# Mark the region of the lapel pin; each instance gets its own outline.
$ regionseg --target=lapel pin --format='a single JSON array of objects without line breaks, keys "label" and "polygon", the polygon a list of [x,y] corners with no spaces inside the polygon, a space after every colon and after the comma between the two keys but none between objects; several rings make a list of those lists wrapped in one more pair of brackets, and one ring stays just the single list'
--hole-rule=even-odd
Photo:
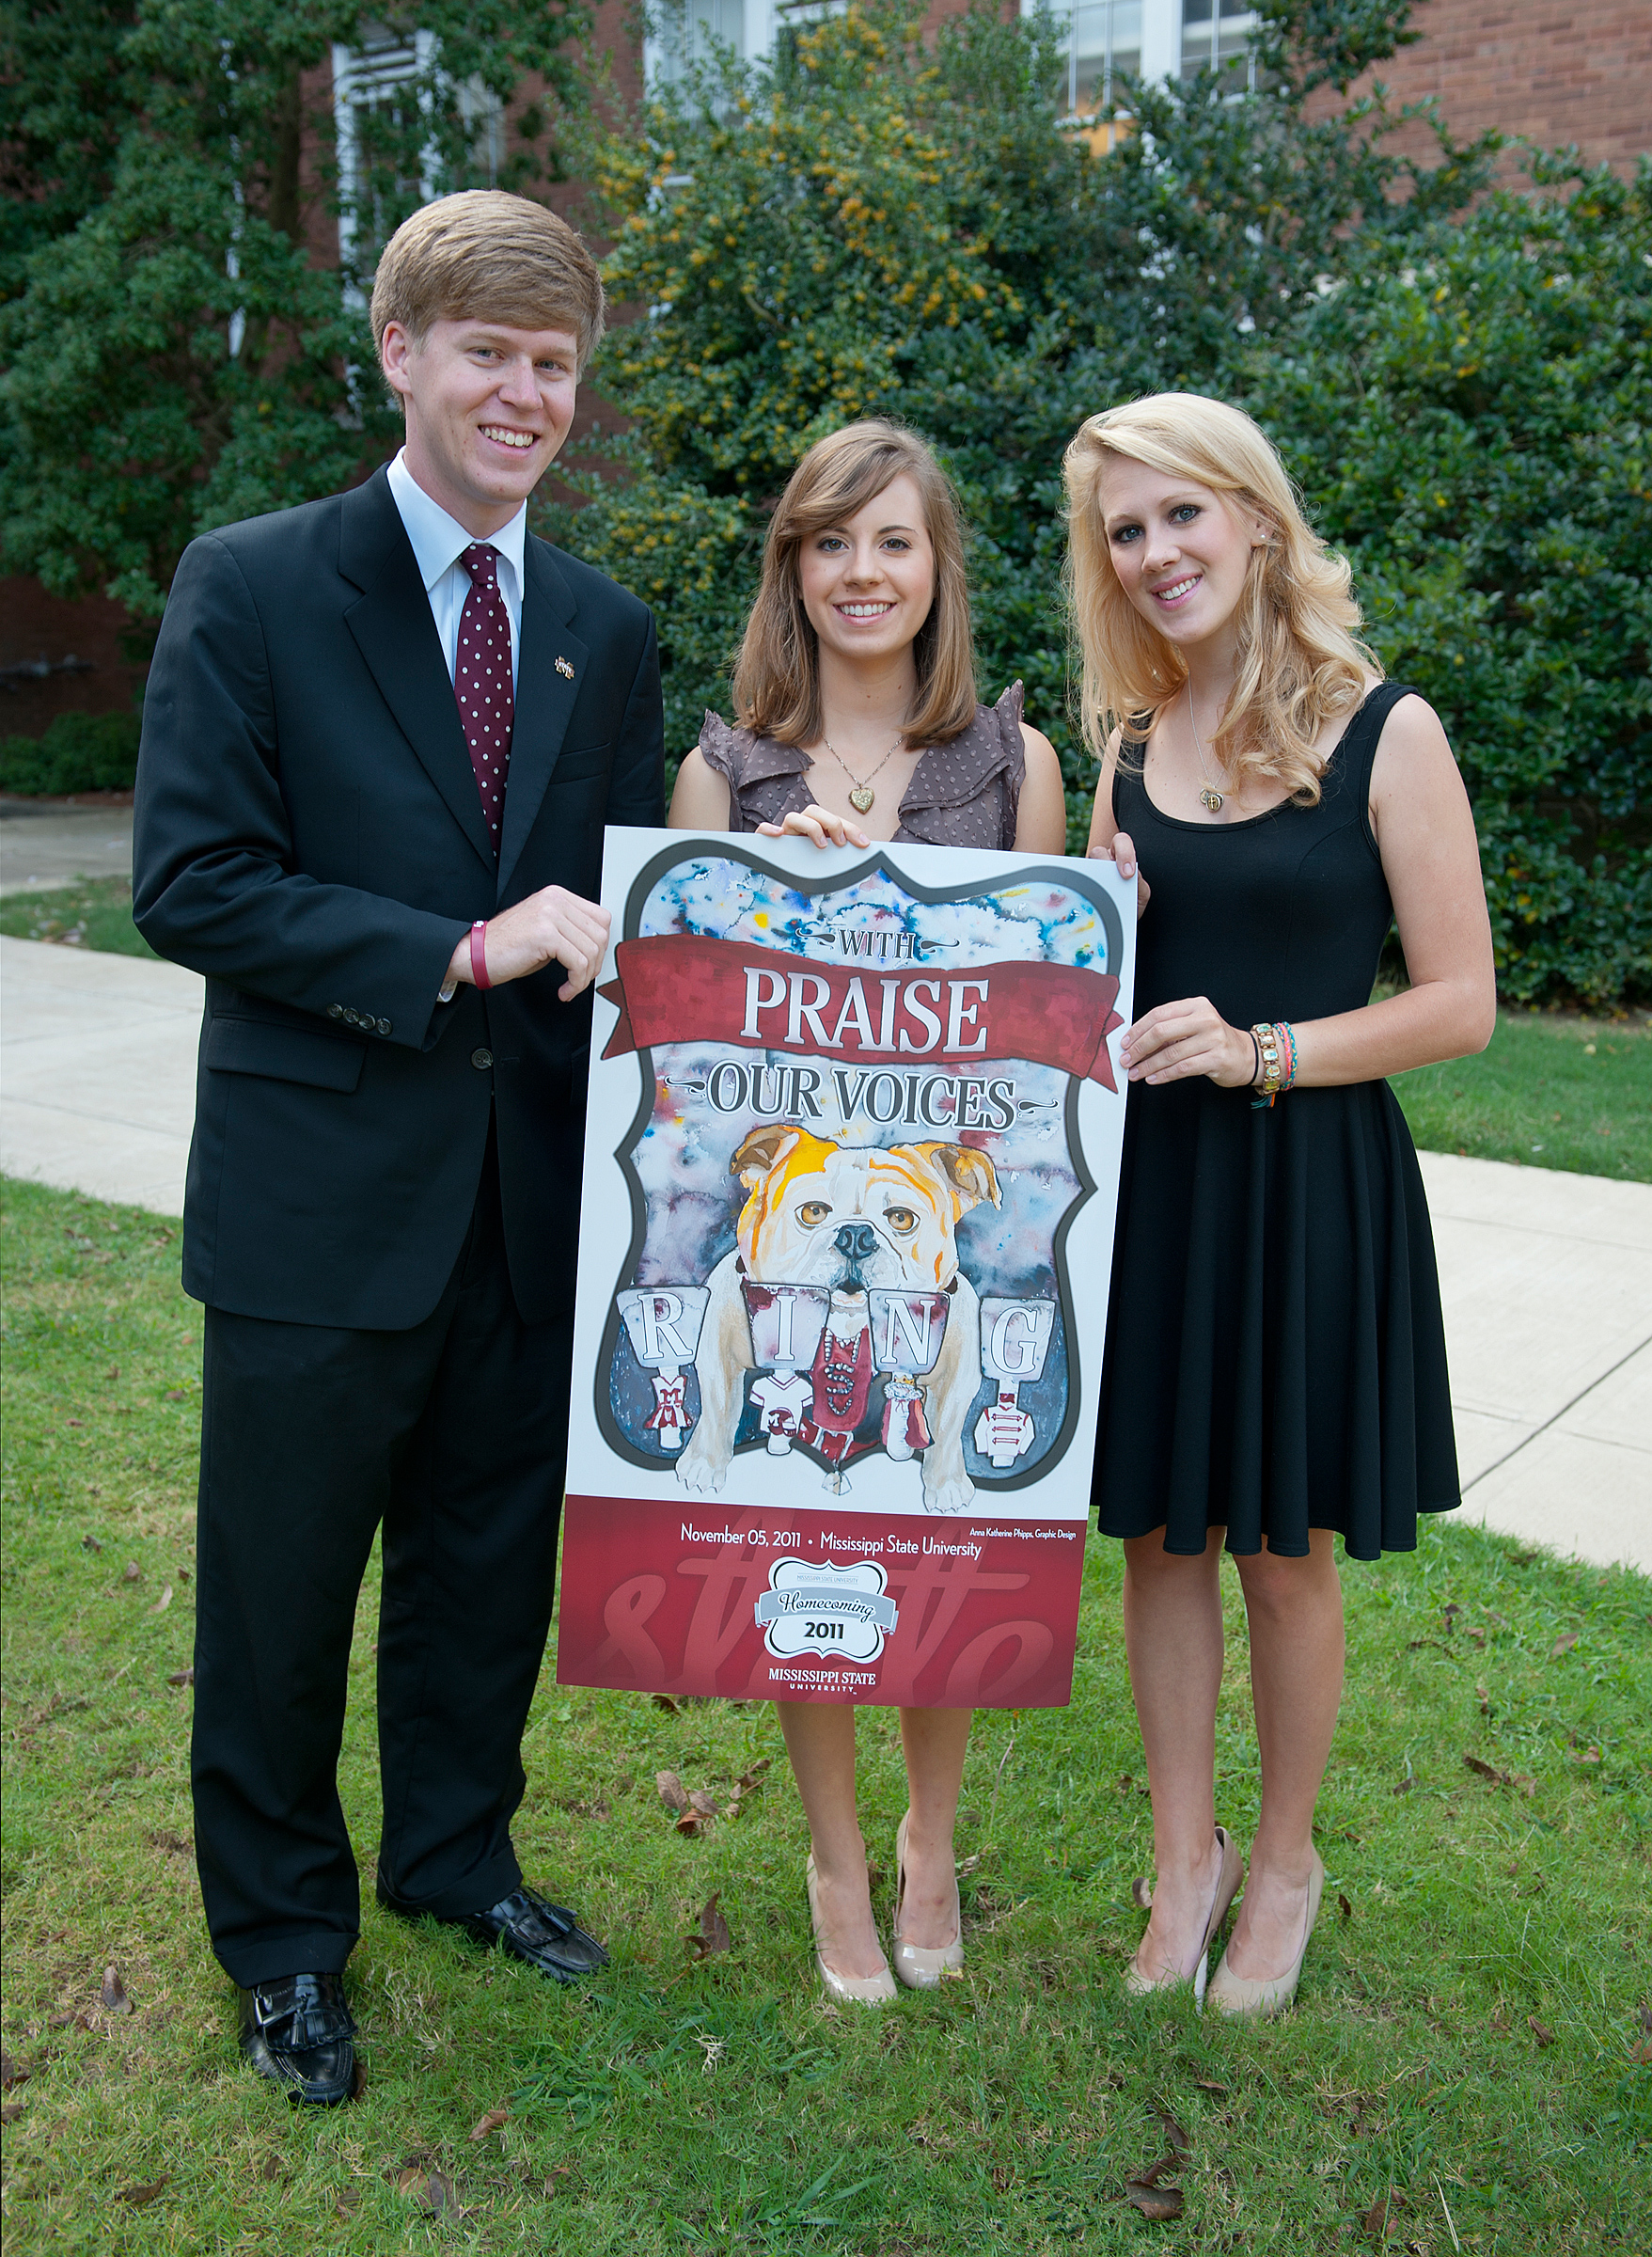
[{"label": "lapel pin", "polygon": [[559,655],[555,662],[557,671],[571,682],[574,677],[574,670],[573,666],[565,657]]}]

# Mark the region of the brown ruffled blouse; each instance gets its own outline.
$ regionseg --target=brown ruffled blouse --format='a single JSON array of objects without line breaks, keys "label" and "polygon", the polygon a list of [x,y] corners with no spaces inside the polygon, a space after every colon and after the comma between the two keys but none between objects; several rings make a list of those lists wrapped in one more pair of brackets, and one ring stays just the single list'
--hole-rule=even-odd
[{"label": "brown ruffled blouse", "polygon": [[[1023,687],[1019,680],[1006,688],[994,707],[978,703],[974,719],[957,738],[922,752],[900,807],[895,840],[941,845],[1006,850],[1014,848],[1025,759],[1022,736]],[[730,787],[732,829],[751,833],[763,822],[777,823],[811,803],[808,777],[811,763],[806,751],[730,725],[709,711],[698,744],[703,758]]]}]

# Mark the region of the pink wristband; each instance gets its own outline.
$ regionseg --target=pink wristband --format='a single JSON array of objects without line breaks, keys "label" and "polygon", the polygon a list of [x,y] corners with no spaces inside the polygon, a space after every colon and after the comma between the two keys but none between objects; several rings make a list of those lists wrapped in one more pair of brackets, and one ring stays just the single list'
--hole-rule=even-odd
[{"label": "pink wristband", "polygon": [[485,947],[486,921],[479,919],[473,923],[469,935],[470,959],[474,984],[479,989],[487,990],[492,985],[487,970]]}]

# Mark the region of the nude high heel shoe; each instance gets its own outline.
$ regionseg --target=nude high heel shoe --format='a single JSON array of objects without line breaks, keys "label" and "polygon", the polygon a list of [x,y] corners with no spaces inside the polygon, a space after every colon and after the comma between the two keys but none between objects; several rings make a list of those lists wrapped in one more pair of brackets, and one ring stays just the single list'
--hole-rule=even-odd
[{"label": "nude high heel shoe", "polygon": [[901,1927],[905,1889],[905,1854],[909,1811],[900,1823],[896,1839],[897,1888],[893,1930],[892,1969],[901,1982],[913,1989],[937,1987],[946,1976],[961,1976],[964,1965],[964,1949],[961,1938],[961,1912],[955,1870],[952,1889],[953,1939],[938,1949],[919,1947],[902,1939]]},{"label": "nude high heel shoe", "polygon": [[816,1951],[817,1968],[827,1994],[833,2000],[876,2006],[888,2002],[897,1996],[896,1985],[887,1964],[873,1976],[854,1979],[837,1973],[826,1965],[821,1950],[822,1933],[818,1904],[817,1874],[814,1857],[811,1852],[806,1865],[807,1892]]},{"label": "nude high heel shoe", "polygon": [[[1221,1853],[1221,1865],[1202,1939],[1200,1957],[1192,1980],[1196,2005],[1202,2012],[1206,1993],[1210,1946],[1245,1878],[1245,1861],[1236,1842],[1225,1829],[1218,1825],[1215,1838]],[[1133,1958],[1124,1976],[1125,1988],[1130,1995],[1142,1996],[1156,1990],[1173,1988],[1188,1979],[1170,1972],[1150,1980],[1141,1974],[1137,1960]]]},{"label": "nude high heel shoe", "polygon": [[1316,1920],[1325,1881],[1325,1867],[1315,1852],[1308,1890],[1301,1945],[1290,1968],[1282,1977],[1257,1980],[1238,1977],[1229,1969],[1225,1953],[1209,1983],[1207,1996],[1211,2003],[1224,2013],[1239,2016],[1270,2017],[1281,2013],[1291,2004],[1298,1988],[1309,1941]]}]

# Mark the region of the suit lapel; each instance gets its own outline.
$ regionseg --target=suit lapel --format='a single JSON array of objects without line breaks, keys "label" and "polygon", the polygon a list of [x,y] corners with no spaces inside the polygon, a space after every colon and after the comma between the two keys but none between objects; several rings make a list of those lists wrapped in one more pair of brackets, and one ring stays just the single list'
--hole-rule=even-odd
[{"label": "suit lapel", "polygon": [[525,579],[515,699],[515,716],[498,870],[498,896],[501,900],[543,803],[575,704],[589,655],[587,647],[566,625],[577,607],[546,545],[530,536],[525,547]]},{"label": "suit lapel", "polygon": [[345,612],[346,623],[394,718],[469,842],[491,871],[494,858],[454,693],[421,579],[384,470],[344,497],[340,524],[340,571],[363,593]]}]

